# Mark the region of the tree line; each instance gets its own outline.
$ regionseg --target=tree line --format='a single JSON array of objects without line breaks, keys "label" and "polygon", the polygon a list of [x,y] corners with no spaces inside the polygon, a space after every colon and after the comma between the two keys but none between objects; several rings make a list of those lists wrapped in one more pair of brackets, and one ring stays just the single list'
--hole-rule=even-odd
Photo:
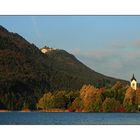
[{"label": "tree line", "polygon": [[97,88],[92,85],[83,85],[83,87],[78,91],[66,91],[46,92],[39,100],[37,104],[37,109],[39,110],[43,110],[43,111],[51,109],[60,109],[64,110],[64,109],[71,112],[136,112],[138,111],[138,107],[139,101],[138,97],[140,93],[140,91],[138,88],[137,92],[127,85],[127,86],[122,85],[121,82],[116,82],[116,83],[113,87],[109,88],[104,88],[106,87],[101,88]]}]

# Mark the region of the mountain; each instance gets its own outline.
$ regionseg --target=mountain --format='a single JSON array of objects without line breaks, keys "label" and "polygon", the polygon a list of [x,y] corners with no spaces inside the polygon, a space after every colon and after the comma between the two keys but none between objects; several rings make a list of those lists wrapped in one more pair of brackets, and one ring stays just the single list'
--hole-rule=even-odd
[{"label": "mountain", "polygon": [[47,56],[46,63],[49,64],[49,69],[51,74],[50,77],[50,81],[51,85],[50,89],[55,89],[53,90],[62,89],[79,89],[85,84],[92,84],[96,86],[97,87],[110,86],[116,82],[117,80],[117,79],[105,76],[89,68],[81,62],[73,55],[63,50],[56,49],[56,50],[49,51],[44,54]]},{"label": "mountain", "polygon": [[[115,83],[118,79],[113,78],[100,74],[89,68],[79,61],[76,57],[69,53],[64,50],[54,49],[49,49],[49,51],[42,53],[42,51],[33,44],[30,43],[23,38],[19,34],[10,32],[6,29],[0,25],[0,108],[3,108],[13,110],[20,110],[25,104],[31,109],[36,109],[36,103],[41,96],[43,95],[44,91],[67,90],[78,90],[85,84],[92,84],[98,87],[106,86],[110,86]],[[127,82],[122,80],[125,84]]]}]

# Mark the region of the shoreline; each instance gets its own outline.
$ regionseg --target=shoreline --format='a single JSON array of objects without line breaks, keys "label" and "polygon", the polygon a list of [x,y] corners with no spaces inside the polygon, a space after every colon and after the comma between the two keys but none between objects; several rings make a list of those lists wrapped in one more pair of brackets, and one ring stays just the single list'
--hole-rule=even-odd
[{"label": "shoreline", "polygon": [[88,112],[83,110],[79,111],[71,111],[67,109],[66,110],[62,109],[52,109],[38,110],[31,110],[27,109],[23,110],[12,110],[0,109],[0,113],[5,112],[50,112],[54,113],[52,112],[57,113],[58,112],[59,113],[68,112],[69,113],[73,112],[77,113],[75,112],[79,113],[77,112],[82,113],[140,113],[139,111],[133,112]]},{"label": "shoreline", "polygon": [[10,112],[12,111],[8,110],[0,109],[0,112]]}]

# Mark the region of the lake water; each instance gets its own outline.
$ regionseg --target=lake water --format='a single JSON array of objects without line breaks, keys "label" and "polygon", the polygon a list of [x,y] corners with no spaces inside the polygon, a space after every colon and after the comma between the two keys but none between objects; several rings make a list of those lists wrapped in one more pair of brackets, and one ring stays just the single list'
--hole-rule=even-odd
[{"label": "lake water", "polygon": [[109,125],[118,125],[122,124],[125,125],[127,124],[132,125],[130,124],[140,125],[140,113],[67,113],[69,112],[62,113],[58,113],[34,112],[1,112],[0,115],[0,124],[3,125],[3,124],[8,125]]}]

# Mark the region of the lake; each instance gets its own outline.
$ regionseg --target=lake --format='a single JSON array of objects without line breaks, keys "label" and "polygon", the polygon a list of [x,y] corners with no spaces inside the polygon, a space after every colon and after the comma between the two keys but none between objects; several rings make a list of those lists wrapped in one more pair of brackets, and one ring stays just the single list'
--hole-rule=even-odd
[{"label": "lake", "polygon": [[62,113],[42,112],[1,112],[0,115],[0,124],[3,125],[121,125],[119,124],[125,125],[129,125],[133,124],[136,125],[140,124],[140,113],[70,113],[66,112]]}]

